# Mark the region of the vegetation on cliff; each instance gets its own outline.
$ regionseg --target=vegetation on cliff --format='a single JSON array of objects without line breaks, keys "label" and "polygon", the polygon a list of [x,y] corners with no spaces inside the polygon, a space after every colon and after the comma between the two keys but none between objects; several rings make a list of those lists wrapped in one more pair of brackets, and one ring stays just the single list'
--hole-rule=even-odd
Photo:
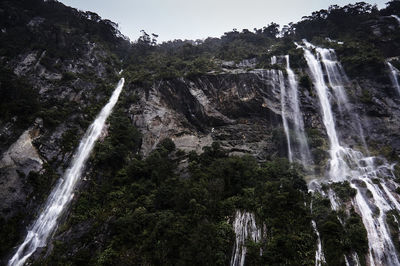
[{"label": "vegetation on cliff", "polygon": [[[210,147],[205,147],[203,154],[187,153],[176,149],[174,143],[169,139],[164,139],[146,159],[135,154],[140,145],[140,134],[130,124],[119,110],[114,113],[110,121],[109,135],[103,142],[99,143],[93,156],[89,180],[85,182],[74,204],[68,219],[59,229],[51,256],[38,261],[36,265],[62,265],[68,262],[72,265],[77,265],[81,262],[96,265],[122,264],[127,265],[149,264],[186,265],[229,265],[234,239],[234,233],[230,224],[237,208],[254,212],[260,221],[267,229],[267,238],[262,243],[248,243],[252,251],[247,260],[255,265],[268,264],[296,263],[300,260],[304,266],[314,262],[315,237],[311,224],[311,211],[304,203],[310,201],[306,185],[301,174],[289,166],[288,162],[282,159],[261,164],[251,157],[231,157],[215,143]],[[183,178],[178,175],[184,170],[190,177]],[[264,250],[263,256],[258,256],[258,249]],[[188,166],[182,165],[183,160],[188,160]],[[76,232],[71,235],[67,237],[67,232]]]}]

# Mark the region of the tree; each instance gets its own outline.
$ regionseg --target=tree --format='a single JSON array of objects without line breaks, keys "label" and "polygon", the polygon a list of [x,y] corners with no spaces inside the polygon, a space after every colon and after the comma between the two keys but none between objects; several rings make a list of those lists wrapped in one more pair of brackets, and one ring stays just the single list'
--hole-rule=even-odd
[{"label": "tree", "polygon": [[278,36],[279,32],[279,24],[272,22],[267,27],[263,27],[262,33],[267,37],[270,38],[276,38]]}]

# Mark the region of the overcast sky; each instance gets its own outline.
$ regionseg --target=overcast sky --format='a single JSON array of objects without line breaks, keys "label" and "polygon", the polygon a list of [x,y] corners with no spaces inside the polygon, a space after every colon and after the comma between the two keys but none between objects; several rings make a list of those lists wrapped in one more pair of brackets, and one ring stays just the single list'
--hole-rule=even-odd
[{"label": "overcast sky", "polygon": [[[361,0],[354,1],[348,0],[111,0],[60,0],[65,4],[86,11],[92,11],[98,13],[102,18],[111,20],[119,24],[120,31],[132,40],[136,40],[141,35],[140,30],[144,30],[148,33],[155,33],[159,35],[158,42],[175,39],[203,39],[207,37],[220,37],[223,33],[236,28],[240,30],[245,29],[261,28],[271,22],[276,22],[282,26],[291,22],[297,22],[304,16],[309,15],[314,11],[327,8],[333,4],[344,5],[350,3],[360,2]],[[376,4],[382,9],[389,0],[376,0],[370,1],[364,0],[369,3]]]}]

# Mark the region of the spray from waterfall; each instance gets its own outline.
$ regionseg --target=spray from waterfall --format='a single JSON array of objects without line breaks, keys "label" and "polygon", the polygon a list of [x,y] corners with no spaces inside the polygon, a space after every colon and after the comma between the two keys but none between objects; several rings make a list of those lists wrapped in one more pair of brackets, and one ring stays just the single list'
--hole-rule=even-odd
[{"label": "spray from waterfall", "polygon": [[[329,139],[330,149],[330,166],[327,178],[332,182],[337,182],[348,180],[353,188],[357,191],[352,203],[361,215],[364,225],[367,231],[369,246],[369,261],[370,265],[398,265],[400,264],[386,221],[386,212],[395,209],[399,210],[399,203],[388,187],[392,185],[393,173],[392,175],[393,166],[386,163],[382,163],[378,158],[365,156],[360,152],[347,147],[340,143],[337,132],[329,96],[329,89],[325,81],[321,58],[323,58],[322,54],[330,52],[325,49],[321,48],[316,49],[317,56],[311,52],[311,48],[316,48],[310,44],[304,41],[304,46],[300,46],[304,51],[304,55],[307,62],[320,103],[323,122]],[[377,179],[381,182],[379,184],[375,183]],[[372,197],[368,197],[368,190]]]},{"label": "spray from waterfall", "polygon": [[86,162],[95,144],[101,133],[107,118],[110,114],[118,99],[124,84],[123,77],[119,82],[108,103],[103,108],[93,123],[89,127],[81,141],[77,150],[69,167],[52,191],[48,198],[45,206],[37,219],[33,224],[24,241],[18,248],[16,252],[10,260],[8,264],[11,266],[22,266],[31,255],[40,247],[45,247],[49,237],[54,231],[57,225],[57,221],[69,204],[73,197],[74,190],[82,174]]}]

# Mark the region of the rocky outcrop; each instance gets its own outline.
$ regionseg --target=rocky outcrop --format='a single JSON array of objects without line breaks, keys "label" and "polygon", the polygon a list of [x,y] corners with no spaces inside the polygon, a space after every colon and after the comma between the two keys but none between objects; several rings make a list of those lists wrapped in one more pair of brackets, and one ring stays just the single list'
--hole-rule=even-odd
[{"label": "rocky outcrop", "polygon": [[252,154],[264,161],[268,155],[278,152],[272,144],[272,130],[281,125],[280,110],[278,96],[275,90],[275,85],[268,70],[260,70],[247,73],[210,75],[189,79],[182,78],[158,82],[149,88],[144,88],[133,85],[131,89],[137,94],[138,102],[131,105],[129,112],[134,123],[143,133],[142,152],[146,155],[155,147],[160,140],[167,137],[172,138],[178,148],[187,151],[193,150],[201,151],[202,147],[209,145],[214,141],[218,141],[222,146],[233,154]]},{"label": "rocky outcrop", "polygon": [[19,211],[26,203],[28,192],[25,185],[27,176],[32,172],[38,172],[42,170],[43,166],[43,161],[33,143],[33,142],[39,135],[42,124],[42,120],[37,120],[34,126],[27,130],[20,136],[16,142],[12,144],[8,150],[4,153],[0,161],[0,212],[3,218],[7,218],[12,216]]}]

